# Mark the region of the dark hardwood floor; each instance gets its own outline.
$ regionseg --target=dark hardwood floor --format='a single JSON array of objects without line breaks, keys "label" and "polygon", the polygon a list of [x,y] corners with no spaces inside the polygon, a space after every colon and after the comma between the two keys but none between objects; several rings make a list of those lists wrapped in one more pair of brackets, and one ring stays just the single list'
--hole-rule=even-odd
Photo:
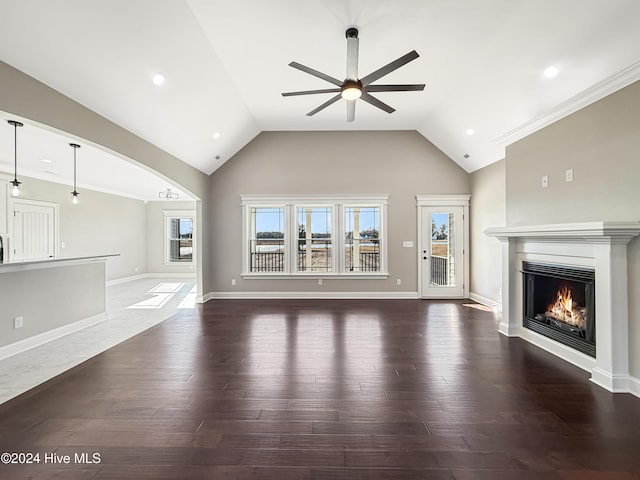
[{"label": "dark hardwood floor", "polygon": [[[588,374],[527,343],[499,335],[493,314],[463,301],[383,300],[371,301],[228,301],[212,301],[192,311],[185,311],[35,389],[0,406],[0,452],[40,453],[40,464],[0,464],[0,479],[39,478],[77,479],[319,479],[556,480],[636,480],[640,471],[640,399],[629,395],[609,393],[589,382]],[[50,463],[63,460],[69,454],[69,464]]]}]

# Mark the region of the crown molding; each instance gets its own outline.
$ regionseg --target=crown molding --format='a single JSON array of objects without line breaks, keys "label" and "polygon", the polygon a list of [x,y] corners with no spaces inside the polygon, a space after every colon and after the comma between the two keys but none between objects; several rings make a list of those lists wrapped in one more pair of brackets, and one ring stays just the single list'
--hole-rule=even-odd
[{"label": "crown molding", "polygon": [[626,68],[559,104],[552,109],[528,121],[512,130],[493,140],[494,143],[504,146],[509,145],[579,110],[623,88],[640,79],[640,60]]}]

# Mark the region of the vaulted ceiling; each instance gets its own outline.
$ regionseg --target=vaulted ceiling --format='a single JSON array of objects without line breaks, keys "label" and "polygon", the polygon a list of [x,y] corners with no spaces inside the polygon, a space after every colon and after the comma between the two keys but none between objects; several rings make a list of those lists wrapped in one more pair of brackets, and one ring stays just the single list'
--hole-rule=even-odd
[{"label": "vaulted ceiling", "polygon": [[[640,78],[640,3],[636,0],[229,0],[56,0],[0,0],[0,59],[39,80],[210,175],[262,131],[333,130],[416,130],[469,172],[503,158],[506,144]],[[284,98],[281,92],[330,88],[331,84],[287,65],[293,60],[339,79],[345,78],[346,54],[345,30],[352,25],[359,29],[359,71],[362,76],[415,49],[420,57],[382,78],[378,83],[426,83],[425,91],[377,93],[377,97],[397,110],[390,115],[358,99],[355,122],[347,122],[344,99],[311,116],[305,114],[331,97],[332,93]],[[557,69],[557,77],[548,79],[543,72],[551,65]],[[151,78],[161,72],[167,80],[158,87]]]}]

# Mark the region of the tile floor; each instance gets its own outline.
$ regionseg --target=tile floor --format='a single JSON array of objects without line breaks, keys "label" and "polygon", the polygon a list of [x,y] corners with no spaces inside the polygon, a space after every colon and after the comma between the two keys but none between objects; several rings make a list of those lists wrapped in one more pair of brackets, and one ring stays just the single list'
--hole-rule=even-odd
[{"label": "tile floor", "polygon": [[195,280],[180,278],[143,278],[107,287],[107,320],[98,324],[13,356],[0,360],[0,404],[5,402],[58,375],[96,355],[149,328],[165,320],[183,308],[193,308],[195,301]]}]

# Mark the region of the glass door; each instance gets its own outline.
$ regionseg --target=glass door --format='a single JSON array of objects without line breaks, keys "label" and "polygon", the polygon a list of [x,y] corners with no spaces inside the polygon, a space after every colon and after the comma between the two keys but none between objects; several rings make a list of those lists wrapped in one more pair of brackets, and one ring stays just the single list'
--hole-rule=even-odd
[{"label": "glass door", "polygon": [[421,292],[423,298],[462,298],[464,294],[464,272],[463,245],[464,241],[463,228],[463,207],[453,206],[454,207],[422,207],[421,256]]}]

